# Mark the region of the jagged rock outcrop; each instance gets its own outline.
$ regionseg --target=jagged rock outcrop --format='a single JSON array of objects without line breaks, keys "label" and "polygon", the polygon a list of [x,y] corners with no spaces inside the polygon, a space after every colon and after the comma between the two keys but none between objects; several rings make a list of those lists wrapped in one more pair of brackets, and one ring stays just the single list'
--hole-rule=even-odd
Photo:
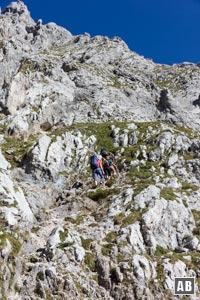
[{"label": "jagged rock outcrop", "polygon": [[198,65],[184,64],[171,66],[158,65],[144,58],[129,50],[126,44],[120,39],[116,37],[112,39],[99,36],[91,38],[88,34],[73,36],[65,29],[51,23],[44,25],[40,19],[36,24],[32,19],[26,5],[21,1],[11,3],[0,17],[0,34],[1,45],[0,49],[1,57],[0,65],[2,71],[0,76],[1,96],[1,108],[3,113],[12,115],[9,119],[9,131],[13,134],[20,134],[37,132],[47,124],[49,128],[80,122],[86,122],[133,119],[139,121],[151,121],[159,119],[168,120],[178,124],[187,125],[199,129],[199,109],[198,100],[200,92],[198,88],[200,75]]},{"label": "jagged rock outcrop", "polygon": [[[191,300],[198,300],[200,296],[199,286],[200,236],[200,173],[199,112],[200,78],[199,65],[186,63],[170,66],[156,64],[129,50],[127,45],[118,37],[110,38],[100,36],[91,38],[87,33],[76,36],[53,23],[43,24],[41,19],[36,22],[32,19],[26,6],[21,0],[10,4],[0,16],[0,227],[0,298],[11,300],[50,300],[71,299],[138,300],[151,299],[176,300],[181,298],[174,295],[174,277],[196,277],[195,295],[187,297]],[[101,148],[106,148],[113,153],[119,172],[118,176],[106,181],[105,186],[99,185],[97,189],[93,189],[89,160],[92,153],[99,153]]]}]

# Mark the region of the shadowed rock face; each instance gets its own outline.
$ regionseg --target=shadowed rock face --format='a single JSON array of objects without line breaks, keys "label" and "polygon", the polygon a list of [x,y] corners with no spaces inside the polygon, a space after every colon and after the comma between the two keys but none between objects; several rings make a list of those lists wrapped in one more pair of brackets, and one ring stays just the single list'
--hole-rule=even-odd
[{"label": "shadowed rock face", "polygon": [[[97,299],[112,300],[166,300],[177,299],[174,295],[174,277],[199,277],[200,245],[200,201],[200,155],[199,116],[200,74],[198,65],[186,63],[170,66],[156,64],[130,51],[125,43],[117,36],[111,39],[101,36],[91,38],[89,34],[74,36],[69,32],[53,23],[43,24],[41,20],[34,22],[24,2],[18,1],[10,4],[0,16],[0,246],[0,299],[25,300]],[[119,170],[119,174],[94,190],[89,160],[94,153],[99,153],[103,147],[114,154],[114,160]],[[189,299],[198,300],[200,296],[197,286],[195,295]]]}]

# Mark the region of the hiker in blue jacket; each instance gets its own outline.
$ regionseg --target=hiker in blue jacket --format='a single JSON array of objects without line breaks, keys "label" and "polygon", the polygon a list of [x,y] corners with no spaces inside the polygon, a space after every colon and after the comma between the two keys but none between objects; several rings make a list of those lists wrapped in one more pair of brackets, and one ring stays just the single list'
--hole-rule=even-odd
[{"label": "hiker in blue jacket", "polygon": [[95,186],[99,185],[98,184],[98,181],[100,177],[100,182],[101,184],[105,182],[104,173],[102,165],[102,161],[101,158],[103,157],[95,155],[92,156],[90,161],[90,165],[92,170],[92,178],[93,176]]}]

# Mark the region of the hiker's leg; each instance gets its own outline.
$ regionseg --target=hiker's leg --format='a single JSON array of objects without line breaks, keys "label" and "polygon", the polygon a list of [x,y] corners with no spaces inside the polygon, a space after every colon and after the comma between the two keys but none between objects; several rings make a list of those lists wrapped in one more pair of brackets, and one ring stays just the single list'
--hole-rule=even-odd
[{"label": "hiker's leg", "polygon": [[105,165],[104,170],[106,177],[106,179],[110,179],[111,175],[111,171],[108,165]]},{"label": "hiker's leg", "polygon": [[92,171],[92,175],[94,182],[95,186],[97,186],[98,182],[98,176],[97,169],[96,169]]},{"label": "hiker's leg", "polygon": [[102,172],[101,168],[99,168],[97,169],[98,173],[98,174],[100,178],[102,184],[105,180],[104,176]]},{"label": "hiker's leg", "polygon": [[115,170],[113,166],[111,165],[110,164],[110,169],[113,174],[114,176],[115,174]]}]

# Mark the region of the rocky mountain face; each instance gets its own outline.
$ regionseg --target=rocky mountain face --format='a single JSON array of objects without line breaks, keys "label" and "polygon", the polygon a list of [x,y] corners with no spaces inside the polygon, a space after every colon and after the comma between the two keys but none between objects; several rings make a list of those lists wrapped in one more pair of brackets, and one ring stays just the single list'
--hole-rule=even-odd
[{"label": "rocky mountain face", "polygon": [[[0,16],[0,246],[0,300],[62,300],[93,300],[97,299],[112,300],[200,299],[200,186],[200,143],[199,138],[200,118],[200,70],[198,65],[187,63],[170,66],[157,64],[129,50],[126,44],[118,36],[111,39],[101,36],[91,37],[87,33],[77,36],[53,23],[43,25],[41,20],[33,21],[26,6],[21,0],[10,4]],[[93,187],[89,162],[91,154],[98,152],[105,147],[114,154],[120,175],[105,182],[105,186]],[[195,295],[178,297],[174,295],[174,277],[195,277]]]}]

